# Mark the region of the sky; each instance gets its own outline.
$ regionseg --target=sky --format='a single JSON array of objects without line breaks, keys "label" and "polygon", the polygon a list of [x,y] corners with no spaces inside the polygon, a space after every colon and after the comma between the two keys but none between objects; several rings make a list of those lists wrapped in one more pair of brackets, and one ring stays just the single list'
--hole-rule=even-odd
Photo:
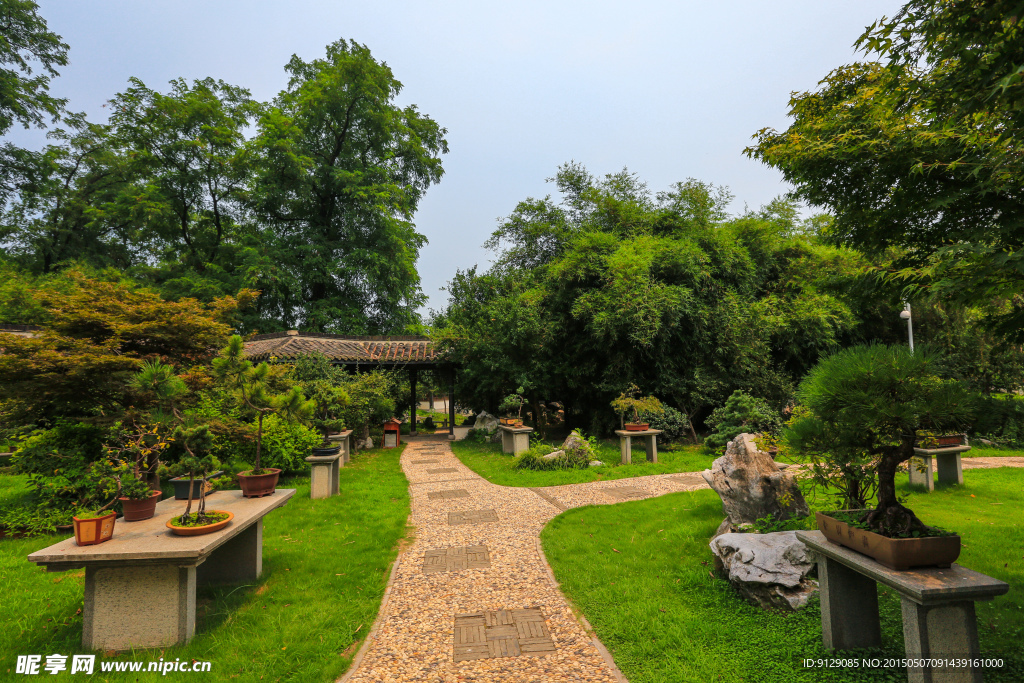
[{"label": "sky", "polygon": [[[396,104],[415,106],[448,130],[444,178],[427,192],[414,221],[429,241],[417,262],[429,308],[441,309],[448,297],[441,289],[459,269],[487,265],[491,256],[481,245],[520,200],[554,194],[549,179],[561,164],[576,160],[597,176],[628,168],[656,192],[688,177],[728,187],[735,196],[732,212],[758,208],[789,189],[778,172],[742,154],[762,127],[786,128],[789,93],[810,90],[834,68],[858,60],[852,44],[870,23],[899,9],[901,3],[888,0],[735,0],[531,1],[500,3],[452,1],[238,0],[37,0],[50,28],[70,44],[69,62],[50,90],[96,122],[106,120],[105,103],[135,76],[152,88],[166,92],[168,80],[213,77],[248,88],[256,99],[269,100],[287,85],[283,67],[294,53],[306,61],[323,56],[326,45],[342,37],[367,45],[378,60],[387,63],[404,86]],[[35,148],[46,142],[40,131],[12,131],[7,138]]]}]

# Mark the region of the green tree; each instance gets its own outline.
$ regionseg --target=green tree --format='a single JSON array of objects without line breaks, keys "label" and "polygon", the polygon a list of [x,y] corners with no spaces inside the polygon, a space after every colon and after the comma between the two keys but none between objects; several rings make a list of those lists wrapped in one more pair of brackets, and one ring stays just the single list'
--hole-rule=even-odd
[{"label": "green tree", "polygon": [[863,519],[872,529],[887,535],[907,536],[927,531],[925,525],[897,499],[895,480],[897,469],[911,458],[920,429],[941,432],[964,427],[972,415],[970,394],[956,381],[942,379],[936,374],[936,359],[920,348],[913,354],[905,347],[866,345],[845,349],[819,362],[801,383],[797,398],[808,409],[793,422],[786,434],[788,442],[797,449],[814,457],[814,477],[818,483],[840,488],[848,504],[865,505],[868,501],[867,492],[877,488],[877,504],[873,510],[864,512]]},{"label": "green tree", "polygon": [[445,130],[411,106],[401,108],[392,103],[402,87],[386,64],[376,61],[366,46],[341,40],[328,46],[325,58],[306,62],[294,55],[286,68],[291,77],[287,88],[261,117],[252,148],[257,175],[252,194],[253,207],[272,231],[278,278],[264,287],[260,304],[266,316],[287,327],[351,333],[378,333],[402,330],[417,319],[415,309],[424,301],[414,263],[425,238],[415,230],[412,217],[426,189],[442,177],[441,154],[447,152]]},{"label": "green tree", "polygon": [[[16,121],[25,127],[42,126],[46,117],[56,119],[63,110],[66,100],[52,97],[49,93],[49,80],[58,75],[56,67],[66,65],[68,45],[62,42],[60,37],[49,30],[45,20],[38,13],[38,4],[30,0],[1,0],[0,5],[0,69],[0,135],[6,134]],[[33,68],[41,68],[42,73],[33,76]]]}]

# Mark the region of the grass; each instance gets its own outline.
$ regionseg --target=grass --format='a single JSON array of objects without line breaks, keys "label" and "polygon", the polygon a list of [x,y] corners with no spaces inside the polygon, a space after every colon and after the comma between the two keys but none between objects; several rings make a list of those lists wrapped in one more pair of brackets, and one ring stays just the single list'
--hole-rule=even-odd
[{"label": "grass", "polygon": [[618,442],[600,442],[597,457],[604,465],[583,470],[560,470],[548,471],[516,470],[512,468],[513,457],[502,453],[500,444],[458,441],[452,443],[453,450],[462,463],[492,483],[505,486],[538,487],[617,479],[658,474],[699,471],[709,468],[715,456],[703,452],[700,446],[686,446],[670,451],[658,449],[658,463],[646,463],[643,446],[634,442],[632,465],[622,465]]},{"label": "grass", "polygon": [[[375,619],[398,547],[406,533],[409,505],[407,482],[398,463],[402,448],[359,452],[341,471],[341,496],[310,501],[308,477],[283,478],[278,487],[298,489],[287,505],[264,518],[263,576],[256,583],[198,589],[196,635],[189,644],[158,650],[140,650],[116,656],[117,661],[150,661],[179,658],[212,662],[212,671],[201,676],[208,681],[334,681],[344,672]],[[0,583],[9,597],[0,616],[0,678],[13,678],[16,654],[68,655],[85,652],[81,647],[84,570],[50,574],[26,561],[26,555],[64,539],[64,535],[37,538],[0,540]],[[0,497],[21,496],[18,477],[0,476]],[[89,680],[135,681],[137,674],[98,674]],[[100,653],[96,667],[109,658]],[[208,502],[214,507],[217,494],[212,494]]]},{"label": "grass", "polygon": [[[708,541],[723,517],[718,496],[709,490],[673,494],[649,500],[573,509],[552,520],[541,534],[544,550],[564,591],[590,622],[631,683],[710,681],[776,683],[834,681],[906,681],[904,670],[803,669],[801,659],[834,656],[821,646],[820,608],[815,598],[803,612],[789,614],[766,612],[743,601],[726,581],[713,577]],[[982,654],[1003,657],[1008,663],[1002,670],[986,669],[988,683],[1024,680],[1024,562],[1024,521],[1019,513],[1024,505],[1024,469],[967,470],[964,486],[941,488],[927,495],[902,486],[910,507],[926,522],[960,532],[964,545],[959,563],[1009,583],[1010,593],[991,602],[976,602]],[[888,589],[880,591],[883,649],[876,656],[903,656],[899,597]],[[856,657],[875,655],[858,650]]]}]

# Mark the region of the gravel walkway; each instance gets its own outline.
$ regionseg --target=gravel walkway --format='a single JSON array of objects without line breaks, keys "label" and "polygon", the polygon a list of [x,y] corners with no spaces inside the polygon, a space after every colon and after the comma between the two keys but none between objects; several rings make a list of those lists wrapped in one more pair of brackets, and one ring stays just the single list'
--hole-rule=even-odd
[{"label": "gravel walkway", "polygon": [[[422,681],[429,683],[483,682],[545,683],[568,682],[620,683],[625,680],[586,623],[576,620],[540,550],[539,534],[548,521],[565,510],[585,505],[610,504],[708,487],[699,473],[668,474],[540,488],[519,488],[494,485],[460,463],[445,439],[411,439],[400,460],[410,484],[411,506],[410,524],[416,527],[414,541],[398,556],[378,619],[349,672],[339,680],[345,683],[399,683]],[[964,469],[1005,466],[1024,467],[1024,458],[1010,457],[963,458]],[[506,642],[516,638],[517,618],[537,620],[535,609],[543,616],[544,633],[519,631],[520,644]],[[488,649],[488,641],[504,637],[503,645]],[[541,635],[531,653],[529,636]]]},{"label": "gravel walkway", "polygon": [[[410,524],[416,526],[414,542],[399,555],[375,628],[349,673],[340,680],[353,683],[455,682],[459,681],[537,683],[580,681],[610,683],[624,680],[592,634],[575,618],[539,550],[539,533],[547,522],[567,508],[591,504],[609,504],[630,499],[607,495],[604,491],[628,486],[644,497],[705,487],[701,476],[663,475],[543,489],[557,504],[530,489],[493,485],[460,463],[445,440],[411,440],[401,456],[401,465],[410,482],[411,504]],[[555,651],[544,654],[530,654],[525,643],[522,654],[455,661],[455,616],[504,610],[540,610]],[[473,513],[492,509],[498,521],[479,523],[473,515],[456,515],[455,520],[469,518],[466,523],[450,524],[450,513]],[[450,548],[448,560],[457,564],[454,570],[442,570],[444,554],[433,551]],[[489,567],[477,567],[484,556],[479,546],[485,546]],[[433,563],[425,574],[425,562]]]}]

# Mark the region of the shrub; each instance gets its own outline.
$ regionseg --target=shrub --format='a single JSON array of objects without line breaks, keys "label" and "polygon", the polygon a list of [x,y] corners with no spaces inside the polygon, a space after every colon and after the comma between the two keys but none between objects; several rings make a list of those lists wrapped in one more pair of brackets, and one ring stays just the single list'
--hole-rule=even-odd
[{"label": "shrub", "polygon": [[542,457],[555,451],[551,445],[542,443],[532,446],[528,451],[517,457],[513,464],[513,468],[519,470],[526,469],[535,470],[586,469],[594,456],[596,439],[592,437],[588,438],[579,432],[575,433],[583,439],[582,447],[566,450],[564,456],[546,460]]},{"label": "shrub", "polygon": [[481,428],[474,428],[469,430],[465,439],[465,441],[473,443],[486,443],[489,438],[489,434],[488,430]]},{"label": "shrub", "polygon": [[685,414],[667,405],[662,405],[662,413],[643,413],[641,419],[649,423],[652,429],[662,430],[663,434],[659,437],[667,442],[678,442],[690,437],[690,422]]},{"label": "shrub", "polygon": [[775,410],[763,399],[753,397],[740,390],[736,390],[727,400],[725,405],[715,410],[705,422],[714,430],[705,440],[704,445],[713,450],[720,450],[739,434],[760,432],[775,435],[781,430],[782,422],[779,412]]},{"label": "shrub", "polygon": [[[263,420],[263,436],[261,460],[263,468],[279,468],[286,472],[303,472],[309,468],[304,459],[311,454],[311,449],[321,443],[322,437],[317,430],[295,422],[290,422],[274,414]],[[245,441],[236,443],[236,455],[247,462],[253,462],[255,454],[255,441]]]},{"label": "shrub", "polygon": [[12,458],[14,473],[29,475],[30,485],[35,489],[38,503],[41,507],[55,509],[69,509],[76,504],[89,504],[99,501],[94,479],[90,477],[90,465],[104,458],[104,440],[108,434],[108,429],[94,425],[59,420],[53,429],[36,431],[22,442]]},{"label": "shrub", "polygon": [[1018,448],[1024,447],[1024,398],[1011,394],[994,394],[987,396],[979,396],[977,400],[977,418],[972,428],[972,436],[985,438],[999,445]]},{"label": "shrub", "polygon": [[11,505],[0,508],[0,530],[8,534],[30,536],[56,532],[58,526],[64,526],[71,525],[73,512],[69,510],[60,510],[21,505]]}]

